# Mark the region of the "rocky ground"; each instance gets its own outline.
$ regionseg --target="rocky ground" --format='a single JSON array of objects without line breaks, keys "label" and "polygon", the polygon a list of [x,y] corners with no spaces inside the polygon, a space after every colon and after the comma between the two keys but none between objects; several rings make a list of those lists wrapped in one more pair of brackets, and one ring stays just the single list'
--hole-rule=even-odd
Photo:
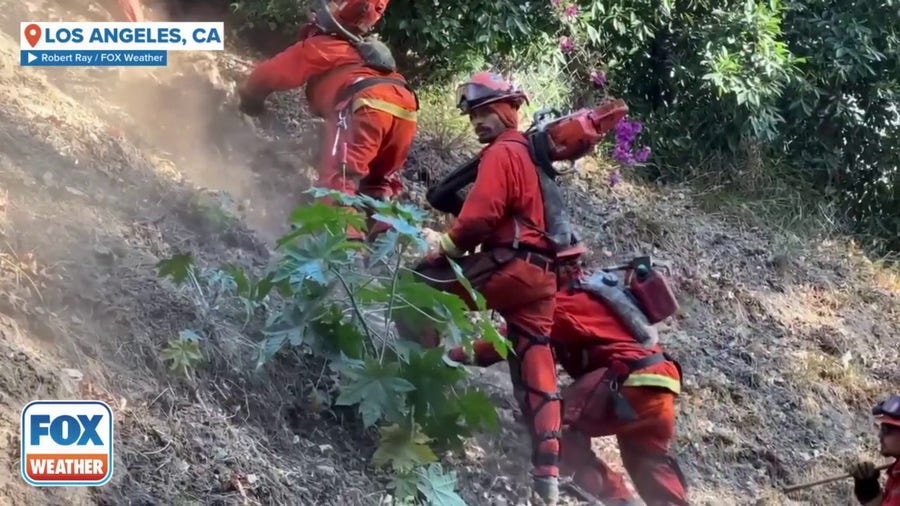
[{"label": "rocky ground", "polygon": [[[284,230],[285,216],[305,188],[315,124],[304,117],[295,93],[276,98],[277,129],[246,121],[227,104],[230,78],[246,71],[248,56],[229,51],[214,58],[181,57],[161,71],[19,68],[17,23],[23,19],[77,19],[82,15],[54,2],[6,2],[0,20],[0,428],[7,436],[0,439],[0,495],[7,504],[376,504],[384,499],[386,479],[368,465],[374,441],[340,413],[310,409],[307,398],[321,371],[302,357],[289,357],[256,373],[253,331],[225,307],[207,307],[190,292],[159,279],[154,264],[176,251],[191,251],[200,265],[238,264],[255,271],[268,264],[272,240]],[[691,189],[648,187],[625,182],[610,188],[604,167],[589,166],[566,184],[569,203],[600,264],[647,252],[671,262],[683,311],[664,328],[664,343],[683,365],[686,376],[675,449],[692,485],[692,503],[714,505],[775,504],[851,505],[847,480],[786,498],[773,487],[840,473],[845,460],[862,453],[875,459],[870,404],[900,384],[898,334],[900,327],[900,281],[840,240],[802,240],[733,215],[704,213]],[[104,398],[117,410],[117,473],[110,484],[100,489],[32,488],[19,478],[18,411],[31,399],[79,397]],[[528,451],[512,419],[503,365],[474,373],[501,406],[504,433],[480,436],[453,465],[460,474],[461,492],[469,504],[524,504]],[[425,177],[444,170],[462,155],[448,150],[447,134],[431,127],[422,133],[408,164],[409,198],[421,204]],[[184,328],[200,334],[206,365],[193,381],[180,381],[165,367],[160,350]],[[616,463],[614,444],[599,440],[597,450]]]}]

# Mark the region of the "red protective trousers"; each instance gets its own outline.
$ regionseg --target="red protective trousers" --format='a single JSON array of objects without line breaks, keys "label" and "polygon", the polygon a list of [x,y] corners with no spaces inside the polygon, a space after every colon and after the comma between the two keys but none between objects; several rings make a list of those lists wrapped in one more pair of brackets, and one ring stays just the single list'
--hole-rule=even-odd
[{"label": "red protective trousers", "polygon": [[[556,280],[552,272],[520,259],[513,259],[490,274],[468,276],[473,272],[483,272],[490,252],[468,256],[457,260],[473,287],[484,296],[488,309],[496,310],[506,321],[509,328],[508,336],[515,351],[515,358],[510,354],[510,370],[513,383],[524,396],[519,402],[532,426],[534,447],[533,460],[535,476],[558,476],[558,464],[561,412],[558,398],[556,368],[548,337],[553,321]],[[442,257],[435,262],[421,265],[415,270],[423,275],[423,280],[436,288],[457,295],[474,310],[476,306],[465,287],[458,283],[450,266]],[[398,329],[404,337],[418,341],[428,348],[439,345],[436,329],[420,327],[412,328],[404,322],[397,321]]]},{"label": "red protective trousers", "polygon": [[882,506],[900,506],[900,459],[897,459],[892,466],[888,468],[886,472],[887,478],[882,494]]},{"label": "red protective trousers", "polygon": [[[399,170],[403,167],[417,129],[417,122],[368,106],[362,106],[353,112],[351,104],[347,112],[346,128],[338,128],[340,124],[337,115],[327,118],[323,127],[318,185],[343,192],[349,195],[362,194],[381,200],[386,200],[396,197],[403,189],[398,177]],[[352,238],[363,238],[361,231],[350,229],[347,235]],[[369,230],[376,233],[381,230]]]},{"label": "red protective trousers", "polygon": [[618,420],[612,410],[593,414],[591,423],[576,423],[566,426],[563,431],[562,472],[573,476],[575,483],[593,495],[605,501],[628,501],[634,498],[621,474],[614,471],[595,455],[591,447],[590,437],[616,436],[623,464],[642,499],[650,506],[686,505],[686,492],[679,467],[669,453],[670,441],[674,438],[675,428],[674,393],[655,387],[621,387],[621,393],[630,404],[637,416],[637,421],[625,422]]}]

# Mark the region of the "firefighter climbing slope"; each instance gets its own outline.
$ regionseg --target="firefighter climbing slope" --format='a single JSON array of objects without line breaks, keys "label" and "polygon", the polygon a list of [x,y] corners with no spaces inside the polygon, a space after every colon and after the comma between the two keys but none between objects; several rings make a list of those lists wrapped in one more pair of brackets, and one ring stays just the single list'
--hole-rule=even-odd
[{"label": "firefighter climbing slope", "polygon": [[[418,101],[416,95],[397,71],[395,62],[388,48],[376,40],[363,37],[384,14],[388,0],[347,0],[328,4],[317,10],[311,23],[301,29],[303,39],[272,58],[257,65],[245,82],[239,88],[242,112],[252,116],[262,115],[266,97],[273,92],[306,86],[306,95],[312,112],[325,120],[321,134],[318,185],[353,195],[359,193],[379,199],[388,199],[398,194],[402,188],[396,174],[404,164],[417,128]],[[362,239],[362,231],[348,230],[348,237]]]},{"label": "firefighter climbing slope", "polygon": [[[456,278],[445,257],[453,257],[475,289],[483,294],[489,308],[498,311],[509,324],[509,337],[518,357],[510,367],[513,381],[527,391],[526,412],[532,431],[534,493],[544,501],[552,504],[558,496],[558,463],[561,411],[558,397],[555,366],[548,337],[552,324],[556,283],[551,266],[556,251],[545,227],[545,211],[539,172],[532,161],[525,137],[518,129],[518,109],[527,99],[524,93],[512,87],[497,75],[482,71],[458,88],[458,106],[463,114],[468,114],[478,140],[487,146],[482,150],[473,187],[456,220],[416,269],[424,281],[438,289],[457,294],[474,309],[474,304]],[[419,341],[426,346],[438,346],[436,333],[424,333],[422,320],[410,322],[396,321],[398,329],[405,338]],[[481,252],[465,255],[481,245]]]},{"label": "firefighter climbing slope", "polygon": [[[561,472],[572,477],[575,484],[607,506],[629,506],[639,504],[625,484],[624,477],[599,459],[591,449],[591,438],[614,435],[617,439],[623,463],[641,498],[650,506],[687,505],[686,488],[679,465],[668,449],[675,434],[675,398],[681,391],[681,374],[679,365],[666,354],[658,344],[647,346],[638,342],[630,328],[604,301],[606,297],[593,286],[577,264],[584,249],[579,245],[559,255],[557,262],[558,288],[553,328],[550,335],[557,360],[576,382],[562,393],[564,406]],[[476,341],[472,361],[460,348],[450,349],[449,356],[454,360],[486,367],[502,360],[489,342]]]},{"label": "firefighter climbing slope", "polygon": [[879,482],[880,473],[872,462],[855,462],[850,467],[849,472],[854,479],[854,495],[862,506],[900,506],[900,395],[894,395],[879,403],[873,409],[873,413],[880,423],[880,429],[879,436],[882,455],[895,458],[894,462],[886,471],[886,481],[883,490]]}]

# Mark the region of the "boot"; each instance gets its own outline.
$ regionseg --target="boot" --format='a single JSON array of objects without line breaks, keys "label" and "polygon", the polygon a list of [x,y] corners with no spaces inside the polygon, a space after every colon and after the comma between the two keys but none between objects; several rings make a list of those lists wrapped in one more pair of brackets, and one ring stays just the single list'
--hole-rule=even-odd
[{"label": "boot", "polygon": [[601,501],[604,506],[640,506],[643,504],[636,499],[606,499]]},{"label": "boot", "polygon": [[540,502],[536,503],[548,506],[555,506],[559,499],[559,480],[557,477],[549,476],[544,477],[536,475],[533,479],[532,495]]}]

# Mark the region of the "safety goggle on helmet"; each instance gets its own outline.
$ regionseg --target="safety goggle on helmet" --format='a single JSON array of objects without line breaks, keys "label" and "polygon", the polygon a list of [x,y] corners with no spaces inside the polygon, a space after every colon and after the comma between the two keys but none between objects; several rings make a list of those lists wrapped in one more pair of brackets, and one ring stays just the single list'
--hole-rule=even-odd
[{"label": "safety goggle on helmet", "polygon": [[503,77],[498,74],[490,72],[480,72],[475,74],[466,82],[457,87],[457,106],[463,115],[469,114],[473,110],[488,104],[501,101],[511,101],[518,107],[525,103],[529,103],[527,95],[522,91],[508,83]]},{"label": "safety goggle on helmet", "polygon": [[880,402],[872,409],[872,413],[881,424],[900,428],[900,395],[894,395],[885,400]]}]

